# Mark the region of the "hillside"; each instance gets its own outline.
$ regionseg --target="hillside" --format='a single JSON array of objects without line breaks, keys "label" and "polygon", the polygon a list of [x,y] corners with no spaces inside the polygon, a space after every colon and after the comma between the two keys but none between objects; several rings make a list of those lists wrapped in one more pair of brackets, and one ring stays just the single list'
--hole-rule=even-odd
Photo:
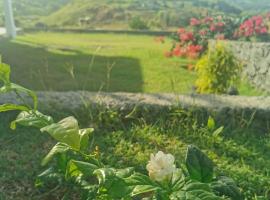
[{"label": "hillside", "polygon": [[[17,22],[17,23],[21,23],[25,24],[33,21],[43,16],[49,15],[54,12],[58,10],[70,1],[71,0],[12,0],[13,7],[15,18]],[[1,26],[1,21],[3,21],[3,0],[1,0],[0,3],[0,24]]]},{"label": "hillside", "polygon": [[103,27],[126,28],[131,19],[137,16],[145,20],[148,26],[152,28],[164,28],[183,25],[187,24],[190,17],[205,13],[209,9],[209,5],[203,6],[196,4],[196,1],[193,2],[189,0],[150,0],[146,1],[142,0],[119,0],[115,1],[109,0],[99,0],[98,2],[93,0],[74,0],[58,11],[49,16],[42,19],[42,22],[51,26],[82,26],[79,19],[87,19],[83,26],[92,27]]},{"label": "hillside", "polygon": [[51,26],[79,27],[78,26],[90,28],[94,27],[97,28],[127,28],[130,21],[137,16],[144,20],[147,25],[151,28],[155,28],[159,29],[171,27],[175,27],[187,24],[189,19],[191,16],[204,15],[209,12],[212,13],[225,13],[231,15],[239,15],[264,11],[270,8],[269,0],[262,0],[258,1],[250,0],[146,0],[101,0],[97,1],[93,0],[74,0],[51,15],[43,18],[41,22]]},{"label": "hillside", "polygon": [[[39,25],[69,27],[92,28],[128,28],[128,25],[133,18],[137,16],[144,20],[144,21],[149,28],[156,29],[166,29],[170,27],[176,27],[186,25],[190,17],[200,15],[204,15],[207,13],[225,13],[228,15],[242,15],[270,10],[269,0],[184,0],[100,0],[28,0],[12,0],[15,14],[16,24],[20,26],[32,26]],[[0,16],[3,16],[2,1],[0,1]],[[2,22],[4,17],[0,17],[0,26]]]}]

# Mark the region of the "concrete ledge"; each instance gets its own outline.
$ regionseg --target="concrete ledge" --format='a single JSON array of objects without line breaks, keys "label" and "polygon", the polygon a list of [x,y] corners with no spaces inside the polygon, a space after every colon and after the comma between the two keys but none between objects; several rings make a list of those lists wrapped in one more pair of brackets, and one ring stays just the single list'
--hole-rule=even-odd
[{"label": "concrete ledge", "polygon": [[[103,93],[85,92],[79,91],[81,92],[37,92],[39,99],[39,106],[40,110],[48,112],[53,109],[55,111],[73,113],[73,111],[87,111],[88,108],[92,109],[99,108],[106,108],[118,110],[122,112],[128,112],[135,108],[135,107],[142,112],[147,112],[153,115],[152,117],[155,118],[157,114],[171,108],[179,107],[190,110],[194,110],[206,119],[205,115],[212,115],[218,122],[232,126],[246,125],[251,126],[259,132],[264,133],[269,130],[270,123],[270,97],[223,96],[209,95],[185,95],[163,94],[113,93]],[[7,103],[17,103],[19,102],[15,95],[11,94],[4,95],[0,95],[0,104]],[[26,101],[30,102],[30,98]]]}]

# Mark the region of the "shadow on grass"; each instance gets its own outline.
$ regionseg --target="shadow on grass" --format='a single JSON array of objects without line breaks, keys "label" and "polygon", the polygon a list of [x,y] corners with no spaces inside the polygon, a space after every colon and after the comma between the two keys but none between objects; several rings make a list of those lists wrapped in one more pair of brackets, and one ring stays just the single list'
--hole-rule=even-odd
[{"label": "shadow on grass", "polygon": [[33,46],[30,44],[22,44],[17,42],[4,39],[0,39],[0,53],[4,62],[12,66],[12,81],[22,85],[30,89],[44,91],[44,90],[59,91],[84,90],[93,91],[125,92],[142,92],[142,86],[143,80],[141,70],[140,61],[134,58],[126,57],[111,57],[87,54],[78,50],[64,47],[58,48],[53,48],[49,49],[43,46]]}]

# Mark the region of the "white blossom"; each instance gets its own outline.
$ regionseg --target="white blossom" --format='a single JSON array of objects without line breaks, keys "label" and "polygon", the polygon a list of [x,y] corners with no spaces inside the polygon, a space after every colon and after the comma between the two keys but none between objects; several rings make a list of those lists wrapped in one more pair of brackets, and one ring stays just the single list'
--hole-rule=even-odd
[{"label": "white blossom", "polygon": [[149,173],[149,177],[153,180],[160,182],[164,181],[165,180],[169,180],[172,176],[172,175],[176,168],[175,163],[174,165],[175,160],[174,156],[170,154],[165,154],[161,151],[159,151],[156,155],[152,154],[151,153],[150,160],[146,167]]}]

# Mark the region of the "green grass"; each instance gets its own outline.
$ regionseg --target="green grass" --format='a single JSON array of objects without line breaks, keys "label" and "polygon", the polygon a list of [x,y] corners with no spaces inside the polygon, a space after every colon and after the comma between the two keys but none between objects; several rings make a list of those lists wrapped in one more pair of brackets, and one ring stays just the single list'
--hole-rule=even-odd
[{"label": "green grass", "polygon": [[[146,172],[145,167],[151,153],[161,150],[171,153],[176,156],[177,164],[183,163],[186,147],[190,144],[197,145],[213,159],[216,166],[216,175],[224,175],[231,176],[237,183],[245,195],[247,200],[255,200],[255,195],[260,196],[265,196],[264,200],[270,197],[269,189],[270,179],[270,144],[269,136],[263,136],[259,137],[254,133],[243,127],[240,129],[230,130],[225,127],[226,131],[219,136],[213,137],[212,133],[203,125],[198,124],[194,118],[187,115],[179,110],[173,110],[169,113],[165,113],[153,119],[149,120],[147,116],[142,115],[141,117],[134,115],[134,120],[127,121],[121,114],[110,110],[111,111],[102,111],[95,113],[89,121],[95,128],[94,144],[99,146],[100,151],[103,162],[115,167],[135,166],[138,171]],[[0,200],[57,199],[61,199],[64,189],[60,189],[51,193],[46,188],[39,190],[34,187],[35,176],[41,171],[40,162],[52,146],[54,142],[46,135],[38,132],[37,130],[20,128],[14,132],[9,130],[8,123],[12,119],[11,115],[1,115],[0,134],[0,169],[2,173],[0,175]],[[88,121],[84,117],[83,121]]]},{"label": "green grass", "polygon": [[[155,42],[153,37],[148,36],[105,34],[82,34],[60,33],[34,33],[20,36],[15,40],[10,41],[2,39],[0,41],[0,52],[4,61],[12,66],[12,81],[34,90],[49,90],[63,91],[78,90],[120,92],[135,92],[156,93],[160,92],[165,93],[173,92],[182,93],[190,93],[196,77],[195,73],[188,70],[185,67],[189,61],[183,59],[171,58],[169,59],[164,57],[164,52],[170,49],[172,41],[168,40],[163,44]],[[240,90],[241,95],[260,95],[261,93],[252,88],[249,84],[241,83]]]}]

